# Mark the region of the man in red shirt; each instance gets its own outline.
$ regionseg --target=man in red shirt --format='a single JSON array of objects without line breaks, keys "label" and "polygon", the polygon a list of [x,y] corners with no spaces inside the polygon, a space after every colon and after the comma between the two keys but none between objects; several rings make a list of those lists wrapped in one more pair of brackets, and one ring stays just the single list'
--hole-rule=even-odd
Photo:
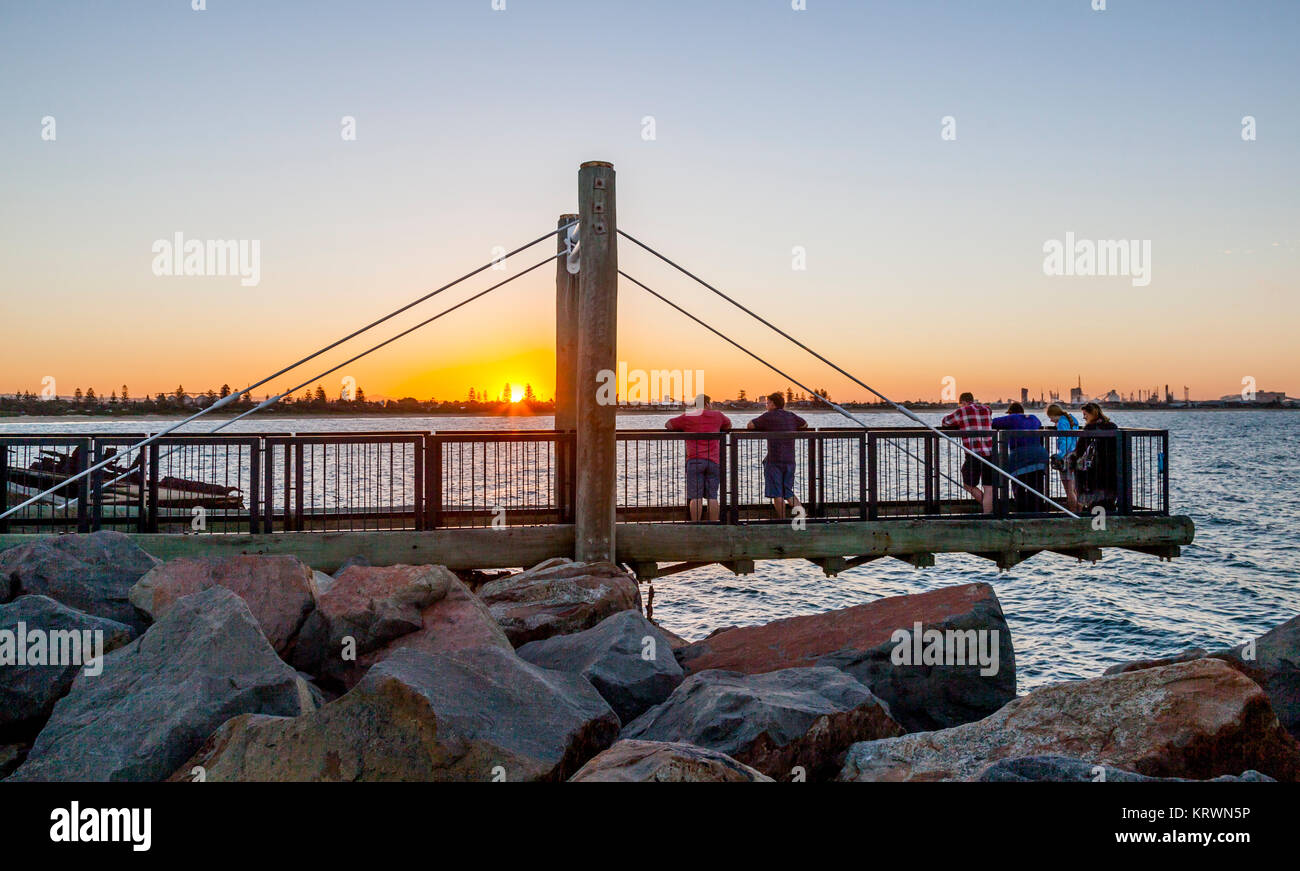
[{"label": "man in red shirt", "polygon": [[[691,522],[698,522],[701,517],[702,501],[707,498],[709,521],[718,522],[720,514],[720,504],[718,499],[720,480],[720,439],[686,439],[686,480]],[[716,433],[732,430],[731,421],[723,414],[710,408],[711,398],[706,395],[697,396],[696,409],[666,421],[666,429],[677,431],[701,433]]]},{"label": "man in red shirt", "polygon": [[[966,453],[961,470],[963,484],[968,493],[979,503],[984,514],[993,512],[994,482],[995,472],[990,465]],[[963,392],[959,398],[958,408],[941,420],[941,428],[946,429],[992,431],[992,415],[989,407],[975,402],[972,392]],[[993,440],[991,436],[963,438],[962,442],[965,447],[991,462],[993,451]]]}]

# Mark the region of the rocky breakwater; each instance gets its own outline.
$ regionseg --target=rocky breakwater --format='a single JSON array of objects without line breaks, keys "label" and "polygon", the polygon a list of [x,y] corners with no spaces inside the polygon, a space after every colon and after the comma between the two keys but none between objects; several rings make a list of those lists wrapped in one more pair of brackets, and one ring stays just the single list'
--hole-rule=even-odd
[{"label": "rocky breakwater", "polygon": [[[1115,674],[1048,687],[1018,699],[1011,636],[992,587],[971,583],[752,627],[730,628],[688,644],[642,616],[636,580],[611,564],[556,559],[510,575],[463,580],[442,566],[371,566],[355,560],[331,578],[292,557],[243,556],[158,562],[116,532],[39,540],[0,552],[0,778],[12,780],[318,780],[732,782],[787,780],[1080,780],[1101,770],[1114,780],[1181,779],[1295,780],[1300,765],[1296,742],[1297,620],[1236,648],[1119,666]],[[53,662],[35,652],[32,630],[96,639],[94,658]]]}]

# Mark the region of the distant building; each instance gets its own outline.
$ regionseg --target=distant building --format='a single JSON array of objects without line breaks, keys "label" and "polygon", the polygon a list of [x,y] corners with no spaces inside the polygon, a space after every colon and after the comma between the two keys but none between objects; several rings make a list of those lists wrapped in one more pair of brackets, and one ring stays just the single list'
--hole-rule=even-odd
[{"label": "distant building", "polygon": [[1236,394],[1231,394],[1220,397],[1221,401],[1230,402],[1237,402],[1276,403],[1287,402],[1289,399],[1285,391],[1257,391],[1253,399],[1249,400],[1244,399],[1240,393]]},{"label": "distant building", "polygon": [[1076,386],[1070,388],[1070,404],[1075,406],[1082,404],[1084,400],[1083,393],[1081,386],[1081,376],[1078,376],[1078,382]]}]

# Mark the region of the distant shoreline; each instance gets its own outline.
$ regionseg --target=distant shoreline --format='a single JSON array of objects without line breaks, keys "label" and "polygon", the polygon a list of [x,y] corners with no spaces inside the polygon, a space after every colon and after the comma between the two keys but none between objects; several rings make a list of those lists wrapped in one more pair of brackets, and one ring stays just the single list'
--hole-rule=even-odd
[{"label": "distant shoreline", "polygon": [[[267,416],[311,419],[402,418],[513,418],[517,417],[532,418],[553,416],[552,412],[538,412],[522,411],[513,413],[460,411],[394,411],[370,410],[359,412],[287,412],[278,409]],[[138,413],[54,413],[48,414],[0,413],[0,421],[27,420],[125,420],[155,418],[183,418],[194,414],[196,408],[172,411],[162,410]],[[1274,405],[1169,407],[1115,404],[1102,406],[1108,412],[1154,412],[1167,413],[1190,412],[1240,412],[1244,411],[1299,412],[1300,408]],[[658,416],[670,417],[684,413],[685,409],[621,407],[616,410],[619,415]],[[860,407],[843,405],[849,412],[869,414],[898,414],[897,409],[874,406]],[[905,406],[915,413],[937,413],[953,411],[954,405],[919,406]],[[712,407],[725,413],[762,413],[763,406],[737,408],[715,403]],[[788,405],[791,410],[803,413],[836,414],[835,409],[826,407],[807,407]],[[238,416],[232,413],[213,413],[204,417],[214,420],[225,420]],[[1043,412],[1041,407],[1028,407],[1027,413]],[[1007,404],[994,404],[993,409],[1002,408]],[[1071,411],[1078,411],[1068,406],[1062,406]]]}]

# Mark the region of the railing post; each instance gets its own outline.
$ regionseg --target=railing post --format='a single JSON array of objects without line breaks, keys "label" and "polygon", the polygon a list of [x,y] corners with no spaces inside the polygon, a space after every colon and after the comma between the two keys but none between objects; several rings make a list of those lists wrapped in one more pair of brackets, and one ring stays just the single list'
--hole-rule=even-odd
[{"label": "railing post", "polygon": [[926,512],[937,516],[942,513],[939,501],[940,486],[939,477],[939,437],[931,433],[925,436],[925,461],[926,479],[925,490]]},{"label": "railing post", "polygon": [[[89,477],[89,476],[79,478],[78,489],[78,504],[77,519],[79,532],[89,532],[91,523]],[[80,445],[83,449],[80,455],[80,461],[74,471],[78,474],[83,473],[90,467],[93,448],[93,441],[89,439],[82,439]]]},{"label": "railing post", "polygon": [[870,430],[867,434],[867,464],[868,512],[867,519],[874,521],[879,518],[878,466],[879,442],[878,433]]},{"label": "railing post", "polygon": [[247,444],[250,454],[250,507],[249,530],[250,534],[258,534],[261,529],[261,519],[260,515],[261,507],[261,438],[254,438],[249,440]]},{"label": "railing post", "polygon": [[442,524],[443,492],[442,470],[443,466],[443,443],[437,434],[431,434],[427,440],[429,449],[426,466],[427,485],[426,492],[426,508],[428,515],[427,526],[431,529],[439,528]]},{"label": "railing post", "polygon": [[273,485],[274,457],[274,442],[268,439],[263,442],[263,475],[265,494],[264,502],[263,521],[265,531],[269,533],[274,532],[274,502],[275,490]]},{"label": "railing post", "polygon": [[[8,510],[9,468],[9,447],[7,443],[0,441],[0,515]],[[6,517],[0,520],[0,533],[8,533],[10,520]]]},{"label": "railing post", "polygon": [[1165,516],[1171,513],[1169,494],[1170,468],[1169,443],[1169,434],[1167,430],[1161,432],[1161,458],[1162,512]]},{"label": "railing post", "polygon": [[159,442],[155,440],[149,444],[148,463],[148,513],[147,530],[151,533],[157,533],[159,529],[158,500],[159,496],[159,469],[160,455]]},{"label": "railing post", "polygon": [[[994,480],[994,515],[1000,517],[1006,516],[1010,509],[1007,503],[1010,492],[1010,488],[1007,475],[994,472],[992,476]],[[994,447],[993,455],[990,459],[998,468],[1005,469],[1007,465],[1007,443],[1003,435],[1003,431],[993,431]]]},{"label": "railing post", "polygon": [[[720,432],[716,437],[718,447],[719,469],[719,523],[726,523],[729,516],[728,479],[728,460],[726,447],[727,437],[726,433]],[[705,511],[708,505],[704,505]]]},{"label": "railing post", "polygon": [[[615,555],[616,495],[616,425],[617,397],[609,395],[608,377],[617,369],[617,286],[618,276],[614,169],[610,163],[595,161],[582,164],[579,173],[580,258],[578,306],[579,335],[576,374],[576,454],[575,559],[579,561],[613,561]],[[606,386],[598,393],[597,386],[604,380]]]},{"label": "railing post", "polygon": [[816,517],[818,489],[817,439],[811,434],[805,437],[807,461],[807,495],[805,506],[807,517]]},{"label": "railing post", "polygon": [[[294,451],[294,487],[293,491],[294,503],[294,514],[293,527],[295,531],[302,531],[304,524],[304,489],[305,485],[304,462],[305,450],[303,441],[295,436],[293,443]],[[286,502],[286,515],[288,511],[288,506]]]},{"label": "railing post", "polygon": [[412,441],[413,459],[413,479],[412,483],[413,493],[413,524],[416,531],[422,531],[425,527],[424,485],[425,481],[424,467],[425,453],[425,440],[423,436],[418,436]]},{"label": "railing post", "polygon": [[[90,529],[95,532],[102,529],[103,506],[103,481],[104,475],[102,470],[91,474],[90,478],[92,513]],[[103,459],[102,454],[104,447],[98,438],[91,441],[94,446],[90,453],[92,464],[97,464]]]},{"label": "railing post", "polygon": [[859,520],[868,520],[867,485],[867,435],[864,431],[858,435],[858,484]]},{"label": "railing post", "polygon": [[735,433],[730,433],[727,437],[729,458],[729,489],[731,493],[730,515],[730,523],[737,526],[740,521],[739,458],[739,444],[741,440]]},{"label": "railing post", "polygon": [[1117,493],[1117,505],[1118,513],[1122,515],[1131,514],[1132,493],[1131,486],[1131,460],[1129,446],[1129,433],[1122,430],[1115,430],[1113,434],[1115,438],[1116,466],[1119,477]]}]

